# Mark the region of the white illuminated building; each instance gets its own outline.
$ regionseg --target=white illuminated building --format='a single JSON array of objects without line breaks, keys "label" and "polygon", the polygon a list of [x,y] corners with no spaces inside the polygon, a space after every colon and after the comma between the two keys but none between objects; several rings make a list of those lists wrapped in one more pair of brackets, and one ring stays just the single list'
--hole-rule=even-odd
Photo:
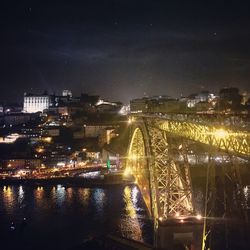
[{"label": "white illuminated building", "polygon": [[69,90],[63,90],[62,95],[64,96],[68,96],[72,98],[72,92]]},{"label": "white illuminated building", "polygon": [[24,102],[23,111],[26,112],[31,113],[42,112],[47,109],[49,108],[50,102],[50,96],[48,95],[26,95],[25,93],[24,98]]}]

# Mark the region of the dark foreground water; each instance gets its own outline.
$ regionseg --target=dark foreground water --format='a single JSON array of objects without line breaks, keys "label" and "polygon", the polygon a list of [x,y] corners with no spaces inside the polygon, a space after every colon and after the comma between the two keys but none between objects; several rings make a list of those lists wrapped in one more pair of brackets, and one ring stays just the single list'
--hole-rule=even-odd
[{"label": "dark foreground water", "polygon": [[31,186],[17,186],[0,186],[0,249],[23,249],[27,250],[32,249],[70,249],[81,244],[85,240],[91,237],[111,233],[116,233],[137,240],[152,243],[152,224],[149,220],[140,194],[137,187],[133,186],[106,188],[107,189],[98,188],[64,187],[60,185],[39,187]]},{"label": "dark foreground water", "polygon": [[[0,186],[0,250],[17,249],[33,250],[48,249],[73,249],[92,237],[102,236],[111,233],[152,244],[153,230],[152,222],[148,218],[147,212],[140,193],[136,186],[132,186],[104,188],[65,187],[61,185],[51,186],[52,185],[36,186],[24,185]],[[212,243],[219,247],[213,249],[247,250],[250,249],[250,240],[247,232],[250,232],[250,228],[246,231],[241,224],[237,222],[230,230],[227,235],[227,239],[224,238],[225,230],[219,225],[215,225]],[[195,205],[196,209],[202,213],[204,201],[204,197],[203,193],[199,187],[194,186]],[[250,217],[250,186],[244,186],[244,194],[247,201],[249,219]],[[214,218],[214,220],[219,222],[223,218]]]}]

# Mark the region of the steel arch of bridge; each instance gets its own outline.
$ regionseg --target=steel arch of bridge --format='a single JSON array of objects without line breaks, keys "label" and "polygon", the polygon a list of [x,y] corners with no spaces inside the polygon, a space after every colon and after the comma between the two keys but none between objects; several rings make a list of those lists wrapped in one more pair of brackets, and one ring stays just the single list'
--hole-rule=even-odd
[{"label": "steel arch of bridge", "polygon": [[184,171],[178,166],[169,153],[169,146],[167,134],[171,134],[202,143],[228,152],[237,155],[248,157],[250,156],[250,134],[246,131],[235,131],[231,129],[222,128],[218,126],[198,123],[188,121],[170,120],[153,117],[132,117],[132,134],[128,151],[126,169],[133,174],[140,189],[150,214],[157,220],[165,220],[169,218],[182,215],[186,216],[194,214],[194,208],[192,198],[192,194],[191,181],[188,164],[184,164]]},{"label": "steel arch of bridge", "polygon": [[[158,230],[163,223],[158,223],[173,218],[188,217],[194,215],[194,211],[191,181],[188,162],[185,151],[185,145],[180,145],[181,147],[177,150],[182,151],[183,160],[184,164],[180,165],[176,163],[171,155],[169,140],[169,135],[198,142],[209,146],[209,159],[207,173],[204,222],[203,231],[202,249],[208,249],[209,245],[206,239],[210,232],[212,222],[207,221],[206,216],[210,214],[213,209],[213,204],[216,193],[215,190],[215,182],[214,163],[211,157],[218,149],[224,151],[230,156],[250,157],[250,135],[249,131],[240,131],[235,129],[192,121],[186,121],[170,119],[164,119],[157,117],[131,117],[129,121],[132,121],[131,130],[131,138],[127,158],[126,170],[131,172],[134,176],[144,199],[149,212],[154,219],[154,224],[156,235],[156,245],[162,241],[160,230]],[[224,174],[232,183],[237,189],[235,193],[238,205],[244,207],[244,199],[242,195],[242,188],[237,164],[231,166],[230,173]],[[229,200],[224,192],[223,206],[226,207]],[[221,176],[222,184],[226,181],[225,177]]]},{"label": "steel arch of bridge", "polygon": [[192,198],[192,191],[190,183],[190,177],[188,169],[181,171],[180,166],[176,164],[169,154],[169,147],[166,132],[158,128],[158,122],[148,119],[137,119],[137,120],[132,127],[132,135],[130,141],[127,158],[126,171],[132,173],[135,178],[136,182],[140,189],[149,212],[155,220],[155,226],[157,227],[158,220],[160,221],[164,221],[170,218],[174,218],[184,216],[189,216],[194,214],[194,210]]}]

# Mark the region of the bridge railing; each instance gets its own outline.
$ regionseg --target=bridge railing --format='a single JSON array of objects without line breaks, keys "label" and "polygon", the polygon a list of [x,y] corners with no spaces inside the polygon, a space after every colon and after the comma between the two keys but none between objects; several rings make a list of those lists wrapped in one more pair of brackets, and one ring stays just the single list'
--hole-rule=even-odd
[{"label": "bridge railing", "polygon": [[132,116],[151,117],[169,120],[184,121],[202,124],[205,125],[222,126],[230,129],[244,131],[250,131],[250,114],[225,114],[217,113],[211,114],[203,113],[199,114],[195,113],[196,114],[190,113],[144,113],[142,114],[131,114]]},{"label": "bridge railing", "polygon": [[250,133],[247,131],[234,130],[219,126],[210,125],[206,125],[194,122],[184,121],[169,120],[159,119],[158,122],[158,127],[163,130],[167,132],[193,140],[199,142],[236,154],[244,156],[250,157]]}]

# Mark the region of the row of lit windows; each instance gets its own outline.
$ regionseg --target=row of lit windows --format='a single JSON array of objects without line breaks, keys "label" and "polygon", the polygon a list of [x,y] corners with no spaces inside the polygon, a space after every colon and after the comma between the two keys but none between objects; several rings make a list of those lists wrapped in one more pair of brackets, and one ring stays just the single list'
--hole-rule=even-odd
[{"label": "row of lit windows", "polygon": [[25,102],[47,102],[50,100],[46,99],[40,99],[42,100],[38,99],[31,99],[29,100],[25,100]]},{"label": "row of lit windows", "polygon": [[31,104],[24,104],[24,107],[28,108],[37,107],[47,107],[50,105],[46,104],[37,103],[33,103]]}]

